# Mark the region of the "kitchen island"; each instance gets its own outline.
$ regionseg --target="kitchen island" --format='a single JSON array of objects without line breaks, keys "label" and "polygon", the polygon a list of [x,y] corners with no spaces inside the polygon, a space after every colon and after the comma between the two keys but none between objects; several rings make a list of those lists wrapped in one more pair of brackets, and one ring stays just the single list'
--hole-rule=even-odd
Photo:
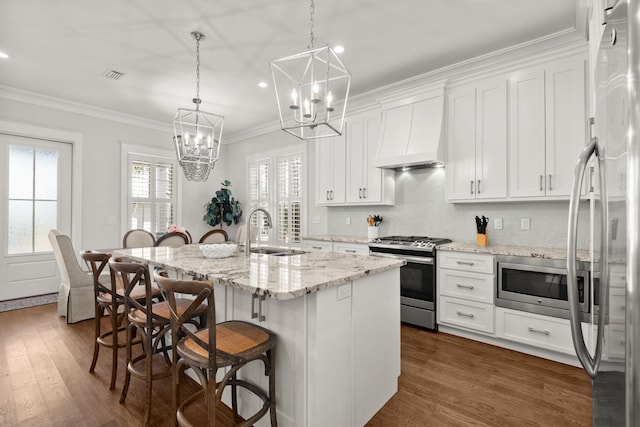
[{"label": "kitchen island", "polygon": [[[363,426],[396,392],[400,366],[400,310],[399,269],[405,261],[395,259],[327,252],[309,252],[297,255],[277,256],[253,253],[247,257],[239,253],[227,258],[209,260],[201,254],[197,245],[189,245],[179,248],[160,247],[119,250],[113,254],[158,266],[183,276],[214,281],[217,322],[234,319],[256,322],[277,334],[277,402],[278,422],[280,426]],[[243,377],[266,388],[266,378],[257,363],[243,368]],[[239,395],[240,414],[252,412],[261,404],[244,395]],[[268,418],[263,418],[257,425],[268,425]]]}]

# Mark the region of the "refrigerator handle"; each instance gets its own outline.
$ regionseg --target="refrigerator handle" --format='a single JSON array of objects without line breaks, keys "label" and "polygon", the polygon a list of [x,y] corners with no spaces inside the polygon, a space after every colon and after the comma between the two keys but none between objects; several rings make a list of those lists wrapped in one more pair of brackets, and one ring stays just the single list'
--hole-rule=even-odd
[{"label": "refrigerator handle", "polygon": [[[607,240],[608,236],[607,230],[606,173],[604,169],[604,156],[600,153],[597,138],[594,137],[582,152],[576,164],[569,209],[568,228],[567,263],[568,297],[572,338],[577,356],[585,370],[591,378],[595,378],[601,361],[604,329],[604,322],[607,304],[608,288]],[[602,268],[602,275],[600,285],[600,311],[598,317],[597,335],[595,352],[593,358],[590,354],[585,343],[580,318],[576,266],[578,217],[580,192],[584,179],[584,174],[589,160],[592,155],[597,155],[598,161],[601,190],[601,227],[602,231],[600,252]]]}]

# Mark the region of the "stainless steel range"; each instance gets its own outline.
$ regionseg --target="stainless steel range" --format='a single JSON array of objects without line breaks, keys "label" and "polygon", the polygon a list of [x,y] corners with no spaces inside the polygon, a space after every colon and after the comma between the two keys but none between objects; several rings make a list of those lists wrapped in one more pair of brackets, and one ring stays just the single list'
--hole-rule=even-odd
[{"label": "stainless steel range", "polygon": [[420,236],[390,236],[377,239],[369,244],[371,255],[403,258],[408,263],[400,269],[401,303],[401,321],[433,330],[437,330],[436,317],[436,273],[435,264],[436,252],[435,247],[440,244],[451,243],[449,239]]}]

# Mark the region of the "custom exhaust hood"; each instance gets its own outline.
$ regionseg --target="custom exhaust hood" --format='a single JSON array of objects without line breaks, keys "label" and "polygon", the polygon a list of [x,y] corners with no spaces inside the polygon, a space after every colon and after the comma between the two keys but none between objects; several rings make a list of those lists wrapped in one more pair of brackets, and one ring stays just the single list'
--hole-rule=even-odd
[{"label": "custom exhaust hood", "polygon": [[397,169],[408,169],[444,166],[444,144],[442,140],[444,121],[444,89],[446,81],[442,80],[421,88],[408,90],[383,98],[378,99],[382,106],[382,125],[381,138],[374,166],[382,168]]}]

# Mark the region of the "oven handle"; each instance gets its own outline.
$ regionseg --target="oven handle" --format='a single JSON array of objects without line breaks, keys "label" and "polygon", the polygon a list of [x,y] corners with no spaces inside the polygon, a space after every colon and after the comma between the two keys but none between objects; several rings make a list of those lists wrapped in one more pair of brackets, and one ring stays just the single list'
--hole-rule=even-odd
[{"label": "oven handle", "polygon": [[407,261],[407,263],[411,262],[412,263],[423,264],[434,265],[434,257],[419,257],[396,254],[393,254],[377,252],[371,252],[370,255],[373,256],[385,257],[403,259]]}]

